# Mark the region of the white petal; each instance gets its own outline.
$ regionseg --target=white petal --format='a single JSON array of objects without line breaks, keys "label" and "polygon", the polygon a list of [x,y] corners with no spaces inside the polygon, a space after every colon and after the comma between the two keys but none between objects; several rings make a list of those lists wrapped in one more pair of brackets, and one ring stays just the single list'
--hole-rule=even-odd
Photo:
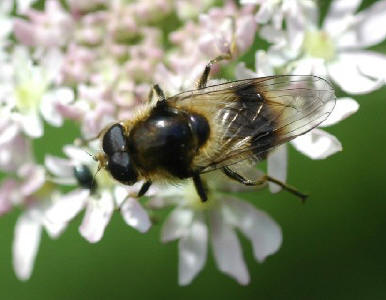
[{"label": "white petal", "polygon": [[284,1],[283,6],[286,4],[288,5],[287,9],[290,10],[290,17],[293,19],[298,19],[297,22],[303,26],[302,30],[305,31],[304,27],[306,26],[310,28],[317,28],[320,16],[319,3],[316,1],[300,1],[294,0],[296,1]]},{"label": "white petal", "polygon": [[20,115],[18,119],[21,121],[21,125],[23,129],[23,130],[26,134],[27,135],[33,138],[38,138],[42,136],[43,134],[43,125],[38,113],[34,112],[24,115]]},{"label": "white petal", "polygon": [[308,133],[298,137],[291,142],[297,150],[301,152],[309,157],[313,159],[324,159],[333,154],[337,152],[342,150],[342,146],[336,137],[322,130],[316,128]]},{"label": "white petal", "polygon": [[328,118],[323,123],[318,126],[323,127],[324,127],[333,125],[347,118],[356,112],[359,108],[359,104],[353,99],[348,97],[343,97],[345,98],[341,98],[337,99],[334,109]]},{"label": "white petal", "polygon": [[148,231],[151,225],[151,222],[147,213],[143,208],[139,202],[135,198],[129,197],[125,201],[121,207],[121,213],[123,218],[128,225],[133,227],[142,233]]},{"label": "white petal", "polygon": [[58,127],[62,126],[63,122],[63,120],[62,116],[56,109],[55,95],[51,93],[46,93],[42,98],[40,106],[40,111],[43,117],[47,122],[53,126]]},{"label": "white petal", "polygon": [[67,226],[67,223],[51,222],[50,220],[46,219],[44,219],[43,222],[44,227],[46,230],[51,239],[55,239],[59,237],[64,231]]},{"label": "white petal", "polygon": [[247,68],[244,62],[241,62],[236,65],[235,74],[236,78],[242,80],[240,79],[245,79],[257,77],[257,74],[251,70]]},{"label": "white petal", "polygon": [[2,145],[0,148],[0,167],[3,171],[7,171],[14,172],[22,165],[29,162],[33,161],[31,139],[21,134],[15,136],[13,140],[11,140],[9,144]]},{"label": "white petal", "polygon": [[277,44],[288,43],[287,47],[291,47],[292,46],[291,41],[287,40],[284,32],[270,25],[265,25],[260,29],[259,33],[261,37],[267,41],[272,44]]},{"label": "white petal", "polygon": [[57,157],[50,155],[46,155],[45,158],[45,165],[49,172],[50,172],[54,175],[60,177],[65,177],[69,178],[74,176],[73,166],[72,165],[70,161],[70,160]]},{"label": "white petal", "polygon": [[249,283],[250,277],[244,260],[240,243],[236,234],[234,231],[225,221],[219,210],[213,210],[211,213],[210,218],[211,240],[213,249],[214,257],[219,270],[232,277],[240,284],[245,285]]},{"label": "white petal", "polygon": [[4,124],[4,128],[1,128],[0,137],[0,145],[3,145],[11,141],[16,135],[19,131],[19,126],[15,123],[11,121],[7,121],[7,122],[2,124],[3,125]]},{"label": "white petal", "polygon": [[27,280],[30,278],[38,249],[40,241],[41,235],[41,226],[40,222],[34,219],[28,211],[21,215],[17,221],[15,229],[15,234],[13,244],[13,263],[15,272],[17,277],[21,280]]},{"label": "white petal", "polygon": [[301,75],[299,74],[310,75],[316,75],[322,77],[327,77],[327,71],[324,60],[319,58],[307,58],[297,61],[295,67],[291,73],[295,75]]},{"label": "white petal", "polygon": [[28,163],[24,165],[18,170],[18,174],[22,179],[23,177],[24,181],[20,188],[21,195],[28,196],[32,194],[42,187],[45,182],[46,179],[45,172],[44,168],[40,166]]},{"label": "white petal", "polygon": [[386,59],[383,59],[383,55],[371,55],[371,51],[361,51],[359,52],[341,53],[336,61],[328,65],[328,69],[329,75],[345,92],[353,94],[362,94],[371,92],[381,87],[384,83],[386,75],[385,71]]},{"label": "white petal", "polygon": [[386,55],[379,53],[371,51],[357,51],[351,53],[352,57],[355,61],[358,67],[358,71],[365,76],[369,76],[371,78],[377,79],[381,80],[385,85],[386,81]]},{"label": "white petal", "polygon": [[255,68],[257,75],[257,77],[261,77],[274,75],[274,71],[272,65],[271,67],[270,62],[268,56],[266,52],[262,50],[258,50],[255,54]]},{"label": "white petal", "polygon": [[60,87],[62,88],[57,88],[55,91],[56,96],[59,102],[63,104],[68,104],[74,101],[74,96],[75,98],[74,92],[72,89],[65,87]]},{"label": "white petal", "polygon": [[355,19],[354,24],[351,24],[350,29],[342,35],[341,35],[337,41],[340,48],[346,47],[353,48],[366,48],[377,44],[383,41],[386,37],[386,29],[385,25],[386,11],[386,1],[376,1],[373,5],[366,9],[358,13]]},{"label": "white petal", "polygon": [[[285,183],[287,176],[287,145],[285,144],[280,146],[273,152],[268,155],[267,164],[267,171],[268,175],[277,179]],[[269,188],[272,193],[276,193],[280,191],[281,187],[274,183],[268,182]]]},{"label": "white petal", "polygon": [[17,6],[17,13],[19,14],[23,14],[27,12],[30,8],[32,4],[36,2],[38,0],[16,0]]},{"label": "white petal", "polygon": [[136,195],[138,192],[143,183],[144,182],[138,182],[133,185],[134,186],[129,186],[117,185],[115,186],[113,192],[115,203],[117,207],[121,207],[121,206],[128,196],[134,194]]},{"label": "white petal", "polygon": [[273,5],[272,1],[264,1],[266,2],[262,3],[257,14],[256,15],[255,19],[257,23],[259,23],[263,24],[268,22],[271,18],[273,14],[274,10],[274,3]]},{"label": "white petal", "polygon": [[71,145],[66,145],[63,147],[63,151],[70,159],[75,161],[81,164],[82,163],[88,165],[93,163],[93,159],[85,150],[75,146]]},{"label": "white petal", "polygon": [[339,16],[341,17],[344,15],[353,15],[358,9],[362,2],[362,0],[349,0],[351,1],[343,0],[333,0],[331,4],[330,5],[328,13],[326,17],[326,18],[330,18],[334,16],[338,18]]},{"label": "white petal", "polygon": [[156,210],[176,205],[178,205],[178,201],[173,197],[174,198],[168,198],[157,195],[153,195],[147,203],[147,205],[150,209],[154,209]]},{"label": "white petal", "polygon": [[19,197],[18,192],[18,184],[16,180],[12,179],[6,179],[1,182],[0,189],[0,216],[1,216],[6,213],[12,209],[12,205],[16,202]]},{"label": "white petal", "polygon": [[194,214],[192,210],[187,208],[177,208],[172,211],[167,218],[164,223],[161,230],[161,241],[165,243],[174,240],[178,239],[187,234],[187,230],[188,231],[193,219]]},{"label": "white petal", "polygon": [[276,252],[280,248],[282,241],[282,233],[278,224],[269,216],[265,212],[258,210],[251,204],[237,199],[228,199],[226,201],[226,205],[229,209],[229,214],[233,214],[235,218],[234,223],[247,238],[251,240],[255,259],[260,262],[264,261],[266,257]]},{"label": "white petal", "polygon": [[12,12],[14,1],[12,0],[5,0],[5,1],[3,0],[1,4],[0,5],[0,12],[3,14],[10,14]]},{"label": "white petal", "polygon": [[208,230],[202,215],[196,215],[186,235],[179,240],[179,285],[186,285],[190,284],[193,279],[201,270],[205,264],[207,256],[207,248]]},{"label": "white petal", "polygon": [[68,88],[60,88],[53,91],[46,93],[43,97],[40,106],[40,110],[43,117],[46,121],[52,125],[57,127],[62,126],[63,122],[62,115],[59,113],[58,108],[59,105],[67,105],[72,102],[74,98],[74,94],[72,90]]},{"label": "white petal", "polygon": [[[62,67],[64,58],[64,56],[62,52],[59,48],[55,47],[50,47],[45,54],[44,60],[42,60],[42,66],[44,70],[44,74],[49,82],[56,81],[54,80],[58,78],[58,76],[61,72]],[[52,4],[56,5],[59,3],[55,2],[49,2],[46,4]],[[59,88],[58,91],[66,89],[71,90],[68,88]]]},{"label": "white petal", "polygon": [[[286,19],[287,28],[286,31],[286,42],[290,48],[298,53],[302,50],[303,43],[305,38],[306,31],[311,29],[315,27],[312,18],[307,18],[307,24],[309,28],[306,28],[305,19],[298,15],[294,14],[291,18],[289,15]],[[312,14],[312,11],[316,12],[316,16],[318,11],[316,8],[315,10],[311,8],[309,12]]]},{"label": "white petal", "polygon": [[334,0],[331,4],[327,15],[324,20],[323,26],[326,31],[333,34],[342,32],[352,19],[354,14],[361,4],[362,0],[349,0],[351,1],[343,0]]},{"label": "white petal", "polygon": [[86,213],[79,228],[80,234],[87,240],[92,243],[98,242],[102,237],[104,233],[106,227],[109,222],[113,212],[114,206],[113,200],[111,195],[108,191],[104,191],[99,199],[90,200],[86,209]]},{"label": "white petal", "polygon": [[62,194],[54,195],[51,205],[45,210],[45,215],[49,223],[65,223],[70,221],[85,207],[86,201],[90,194],[89,190],[83,189],[76,189],[66,194]]}]

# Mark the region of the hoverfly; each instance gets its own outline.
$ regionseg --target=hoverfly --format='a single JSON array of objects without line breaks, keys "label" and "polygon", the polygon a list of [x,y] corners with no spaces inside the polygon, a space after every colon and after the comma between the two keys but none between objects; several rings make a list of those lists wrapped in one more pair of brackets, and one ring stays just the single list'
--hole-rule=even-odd
[{"label": "hoverfly", "polygon": [[[208,77],[213,60],[206,67],[199,81],[197,89],[183,92],[167,99],[158,84],[154,86],[149,95],[149,105],[132,119],[120,121],[105,128],[99,135],[102,139],[103,151],[95,156],[99,163],[99,168],[106,168],[113,178],[126,185],[133,185],[136,181],[144,180],[138,196],[143,196],[154,181],[165,180],[180,180],[192,178],[198,194],[203,202],[207,200],[207,191],[201,179],[200,174],[220,169],[228,177],[246,185],[259,185],[261,181],[251,181],[241,175],[235,167],[237,163],[248,160],[254,163],[265,159],[270,151],[280,145],[308,132],[326,119],[334,108],[335,102],[334,90],[328,82],[320,77],[291,75],[273,76],[240,80],[211,86],[207,86]],[[301,198],[307,197],[290,186],[266,175],[264,180],[275,182]],[[159,99],[151,104],[154,91]]]}]

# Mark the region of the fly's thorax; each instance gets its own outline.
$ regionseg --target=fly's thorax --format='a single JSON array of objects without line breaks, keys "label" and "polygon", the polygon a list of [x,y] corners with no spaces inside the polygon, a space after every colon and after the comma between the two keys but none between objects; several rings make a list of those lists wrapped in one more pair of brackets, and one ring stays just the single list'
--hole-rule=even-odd
[{"label": "fly's thorax", "polygon": [[209,125],[204,117],[191,113],[172,108],[164,104],[155,107],[146,119],[141,120],[134,125],[129,135],[129,152],[133,155],[133,159],[139,168],[146,176],[150,176],[154,173],[167,171],[171,176],[179,178],[189,178],[192,174],[191,163],[199,148],[205,142],[209,135]]}]

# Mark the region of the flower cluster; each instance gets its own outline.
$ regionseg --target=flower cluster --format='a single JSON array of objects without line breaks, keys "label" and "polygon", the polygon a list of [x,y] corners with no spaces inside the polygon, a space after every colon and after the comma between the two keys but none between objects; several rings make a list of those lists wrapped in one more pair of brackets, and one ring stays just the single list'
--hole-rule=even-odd
[{"label": "flower cluster", "polygon": [[[159,84],[170,95],[194,87],[208,61],[220,55],[231,55],[236,64],[219,63],[213,67],[212,75],[223,69],[235,79],[285,74],[316,75],[330,80],[348,94],[367,94],[386,84],[386,55],[366,49],[385,40],[386,0],[380,0],[364,10],[358,11],[362,1],[333,0],[326,16],[320,26],[318,2],[311,0],[242,0],[240,5],[230,0],[218,7],[212,0],[179,1],[171,0],[144,1],[106,0],[52,0],[38,1],[2,0],[0,4],[0,132],[0,171],[7,174],[0,184],[0,216],[18,207],[23,210],[16,223],[13,247],[13,262],[17,277],[23,280],[30,278],[43,229],[53,238],[57,238],[76,215],[85,210],[79,232],[88,241],[94,243],[100,241],[113,213],[119,212],[126,223],[143,234],[151,227],[149,213],[170,206],[175,207],[163,224],[161,241],[166,242],[179,239],[179,284],[189,284],[205,264],[209,239],[218,269],[245,285],[250,280],[236,232],[239,231],[251,241],[255,258],[259,263],[279,249],[282,239],[280,227],[266,214],[247,202],[235,197],[236,193],[245,189],[239,185],[221,182],[217,175],[206,178],[210,191],[208,203],[200,203],[191,183],[183,183],[177,187],[154,185],[150,189],[145,200],[136,198],[140,183],[130,187],[117,184],[105,170],[98,171],[92,156],[101,146],[97,143],[78,143],[97,136],[108,123],[132,117],[138,106],[145,103],[153,83]],[[59,129],[67,119],[80,128],[81,136],[72,145],[63,145],[63,157],[57,157],[46,152],[44,162],[38,162],[33,145],[35,139],[45,139],[45,123]],[[343,149],[338,139],[320,128],[316,128],[290,142],[295,148],[312,159],[323,159]],[[267,173],[283,182],[287,178],[287,145],[282,145],[268,156]],[[338,98],[333,114],[320,127],[333,126],[357,111],[360,105],[350,97]],[[255,54],[255,70],[248,69],[242,58],[246,52]],[[277,184],[268,183],[272,193],[281,190]],[[265,40],[268,47],[259,47],[260,40]]]}]

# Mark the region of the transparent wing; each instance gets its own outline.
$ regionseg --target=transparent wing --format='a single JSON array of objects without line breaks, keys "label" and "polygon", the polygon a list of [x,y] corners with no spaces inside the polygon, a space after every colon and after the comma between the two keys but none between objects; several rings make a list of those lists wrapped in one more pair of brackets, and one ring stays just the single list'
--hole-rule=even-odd
[{"label": "transparent wing", "polygon": [[194,167],[202,172],[206,172],[236,163],[245,159],[258,160],[264,159],[271,149],[309,131],[317,126],[327,118],[335,106],[335,98],[334,91],[330,83],[320,77],[312,76],[283,75],[249,79],[231,82],[193,91],[184,92],[168,99],[169,103],[179,109],[199,113],[205,116],[209,122],[211,130],[210,137],[207,143],[200,151],[194,161]]}]

